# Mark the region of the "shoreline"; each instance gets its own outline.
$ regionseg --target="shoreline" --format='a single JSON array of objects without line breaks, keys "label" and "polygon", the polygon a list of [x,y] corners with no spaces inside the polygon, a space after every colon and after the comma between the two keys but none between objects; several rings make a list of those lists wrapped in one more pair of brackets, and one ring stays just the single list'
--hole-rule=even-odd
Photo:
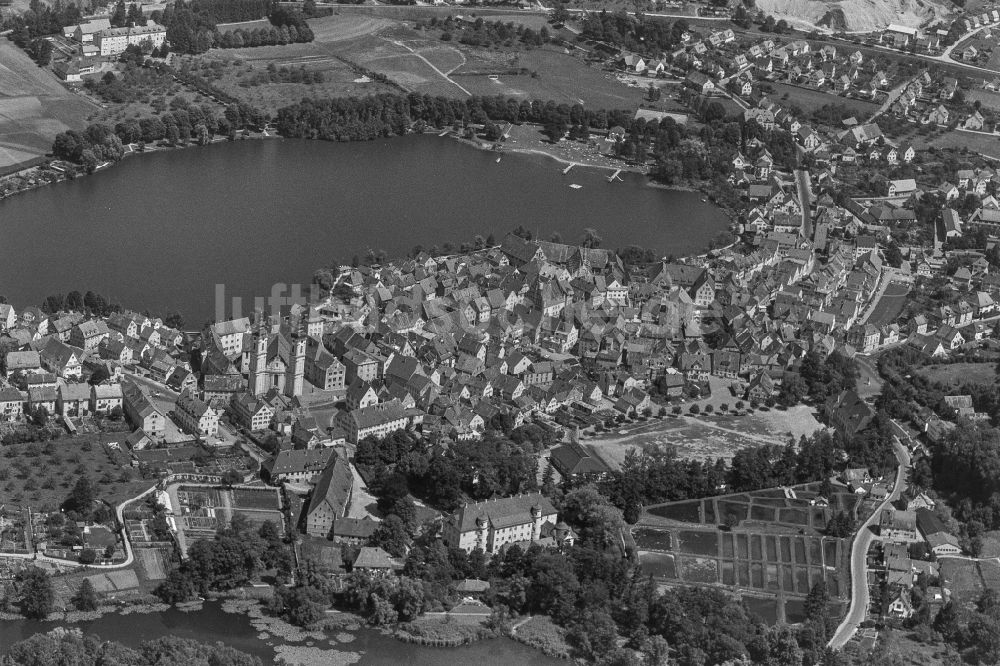
[{"label": "shoreline", "polygon": [[[216,144],[253,140],[287,140],[279,134],[265,135],[258,133],[231,139],[222,136],[214,139],[204,146],[192,143],[178,146],[151,146],[142,151],[130,150],[124,154],[121,160],[103,165],[91,173],[79,172],[70,178],[64,173],[53,170],[49,165],[57,159],[46,154],[33,159],[51,160],[46,163],[29,166],[1,177],[0,182],[10,179],[26,177],[32,171],[41,170],[53,175],[52,180],[46,180],[0,195],[0,202],[17,195],[62,182],[84,178],[115,167],[129,158],[170,151],[209,147]],[[605,171],[638,174],[646,177],[645,186],[668,191],[695,192],[706,192],[696,185],[678,184],[669,185],[653,181],[646,170],[626,165],[620,166],[596,164],[572,160],[539,148],[519,148],[506,147],[497,155],[514,154],[543,156],[563,165]],[[456,134],[450,129],[442,136],[481,151],[493,152],[490,145],[479,140],[469,140]],[[387,138],[431,135],[430,131],[418,133],[411,131],[404,135],[395,135]],[[723,210],[732,218],[732,211],[709,200],[705,201]]]}]

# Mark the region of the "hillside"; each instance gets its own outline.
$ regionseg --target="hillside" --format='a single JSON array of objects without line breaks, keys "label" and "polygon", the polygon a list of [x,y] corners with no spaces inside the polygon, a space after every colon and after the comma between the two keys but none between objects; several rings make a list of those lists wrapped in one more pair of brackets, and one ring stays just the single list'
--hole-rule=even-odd
[{"label": "hillside", "polygon": [[891,23],[915,27],[919,27],[933,20],[949,15],[951,3],[945,0],[757,0],[756,6],[767,14],[771,14],[777,19],[784,19],[797,28],[821,27],[852,32],[870,32]]}]

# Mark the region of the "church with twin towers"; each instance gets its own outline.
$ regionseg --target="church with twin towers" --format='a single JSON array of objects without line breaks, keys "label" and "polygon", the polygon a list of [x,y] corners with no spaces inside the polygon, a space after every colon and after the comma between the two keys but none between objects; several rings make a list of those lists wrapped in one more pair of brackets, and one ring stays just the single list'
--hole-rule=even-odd
[{"label": "church with twin towers", "polygon": [[255,319],[250,350],[248,382],[248,391],[256,397],[261,397],[274,390],[289,397],[301,396],[304,388],[305,365],[307,334],[302,320],[292,321],[286,325],[272,325],[269,318],[258,313]]}]

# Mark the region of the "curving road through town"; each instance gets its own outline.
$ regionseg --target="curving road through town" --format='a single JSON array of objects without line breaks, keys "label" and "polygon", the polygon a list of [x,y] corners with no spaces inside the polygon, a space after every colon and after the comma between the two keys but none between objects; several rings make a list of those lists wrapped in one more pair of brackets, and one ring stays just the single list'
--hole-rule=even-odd
[{"label": "curving road through town", "polygon": [[835,650],[841,649],[854,635],[868,613],[869,597],[867,567],[867,554],[875,535],[871,528],[876,524],[882,511],[892,502],[899,498],[906,487],[910,465],[910,453],[900,442],[898,438],[894,438],[893,446],[898,462],[896,477],[892,491],[861,526],[856,535],[852,546],[850,567],[852,588],[850,608],[847,614],[828,643],[828,647]]}]

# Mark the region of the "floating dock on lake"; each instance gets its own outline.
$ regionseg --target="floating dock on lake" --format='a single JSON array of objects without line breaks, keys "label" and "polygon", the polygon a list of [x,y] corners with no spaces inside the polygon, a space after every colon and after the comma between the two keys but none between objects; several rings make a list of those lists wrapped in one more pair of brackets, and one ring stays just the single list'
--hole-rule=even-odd
[{"label": "floating dock on lake", "polygon": [[617,169],[608,179],[608,182],[614,182],[617,178],[617,180],[622,181],[620,177],[621,169]]}]

